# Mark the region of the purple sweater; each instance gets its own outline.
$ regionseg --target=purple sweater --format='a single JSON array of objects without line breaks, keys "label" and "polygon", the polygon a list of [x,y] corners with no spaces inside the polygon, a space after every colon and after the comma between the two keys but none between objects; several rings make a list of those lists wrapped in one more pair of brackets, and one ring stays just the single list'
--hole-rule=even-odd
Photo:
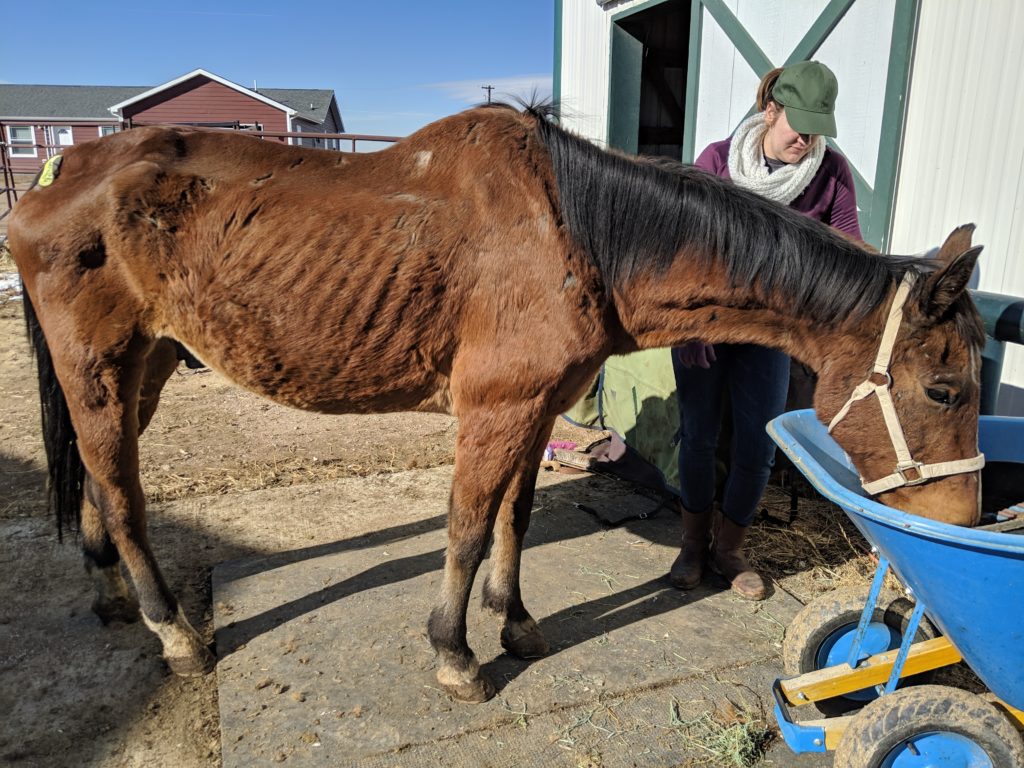
[{"label": "purple sweater", "polygon": [[[859,240],[863,240],[858,221],[854,186],[851,172],[845,158],[840,154],[827,147],[820,168],[806,189],[789,204],[792,209],[819,220]],[[695,165],[724,178],[731,178],[728,167],[728,154],[732,138],[710,144],[696,160]]]}]

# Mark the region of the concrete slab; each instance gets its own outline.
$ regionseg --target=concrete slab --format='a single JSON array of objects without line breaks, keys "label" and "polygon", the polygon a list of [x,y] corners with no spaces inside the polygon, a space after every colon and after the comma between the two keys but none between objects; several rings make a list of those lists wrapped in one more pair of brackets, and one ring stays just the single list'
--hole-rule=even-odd
[{"label": "concrete slab", "polygon": [[[726,700],[771,720],[768,702],[785,624],[801,606],[781,591],[762,604],[750,604],[706,585],[688,594],[672,589],[664,578],[678,539],[678,519],[667,511],[611,529],[586,511],[620,494],[626,504],[633,489],[600,477],[542,474],[523,565],[523,597],[554,649],[548,657],[528,663],[502,654],[497,618],[479,609],[479,585],[469,615],[469,642],[500,691],[493,701],[476,706],[454,703],[435,685],[435,659],[425,634],[426,618],[440,587],[445,541],[443,518],[446,467],[391,475],[387,483],[355,478],[317,484],[316,503],[324,509],[358,500],[363,515],[401,523],[329,544],[223,564],[214,571],[214,599],[224,768],[298,762],[304,765],[416,766],[555,765],[673,765],[708,756],[682,725]],[[402,498],[417,497],[418,520],[388,514]]]}]

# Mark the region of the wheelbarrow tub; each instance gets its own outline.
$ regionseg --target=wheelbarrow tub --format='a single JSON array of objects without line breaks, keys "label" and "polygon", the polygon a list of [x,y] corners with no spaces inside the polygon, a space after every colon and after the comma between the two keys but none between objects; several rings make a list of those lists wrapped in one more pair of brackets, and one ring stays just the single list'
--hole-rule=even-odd
[{"label": "wheelbarrow tub", "polygon": [[[824,496],[843,508],[867,540],[888,559],[902,581],[925,606],[929,618],[954,644],[977,675],[998,696],[1016,708],[1024,707],[1024,535],[948,525],[876,503],[864,494],[854,467],[811,409],[783,414],[768,425],[768,432],[806,478]],[[987,461],[1021,464],[1024,479],[1024,418],[980,416],[978,441]],[[1024,500],[1024,481],[1019,496]]]}]

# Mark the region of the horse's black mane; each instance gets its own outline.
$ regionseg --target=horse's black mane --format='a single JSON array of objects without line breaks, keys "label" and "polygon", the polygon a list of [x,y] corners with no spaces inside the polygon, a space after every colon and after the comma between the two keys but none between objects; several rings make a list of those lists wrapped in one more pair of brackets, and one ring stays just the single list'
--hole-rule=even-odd
[{"label": "horse's black mane", "polygon": [[608,291],[625,286],[634,275],[665,272],[684,248],[710,268],[713,263],[724,265],[733,283],[758,285],[765,301],[782,302],[825,324],[863,317],[884,301],[893,283],[909,269],[921,274],[934,271],[935,263],[929,259],[873,254],[837,234],[823,224],[697,168],[663,158],[643,159],[603,150],[553,124],[545,106],[529,107],[553,162],[564,225],[600,269]]}]

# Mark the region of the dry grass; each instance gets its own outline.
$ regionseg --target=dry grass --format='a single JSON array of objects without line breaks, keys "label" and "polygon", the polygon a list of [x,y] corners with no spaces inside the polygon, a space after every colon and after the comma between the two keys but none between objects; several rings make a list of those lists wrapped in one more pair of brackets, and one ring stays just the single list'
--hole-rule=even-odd
[{"label": "dry grass", "polygon": [[343,460],[321,460],[298,457],[275,461],[239,460],[236,466],[209,468],[200,474],[178,475],[163,466],[156,483],[145,483],[145,472],[143,478],[147,499],[151,502],[166,502],[190,497],[216,495],[322,482],[343,478],[395,473],[414,468],[426,469],[454,463],[454,454],[441,453],[415,462],[415,467],[397,461],[397,457],[367,457],[364,461],[353,463]]},{"label": "dry grass", "polygon": [[[270,460],[262,459],[239,459],[228,466],[204,466],[198,469],[190,465],[179,472],[170,464],[147,461],[145,449],[143,453],[144,465],[142,475],[147,497],[151,502],[166,502],[189,497],[215,495],[328,481],[342,478],[389,474],[415,469],[427,469],[454,464],[456,430],[453,426],[436,434],[434,441],[423,441],[412,458],[402,445],[388,449],[378,446],[352,446],[345,456],[325,459],[311,458],[304,454]],[[590,440],[594,433],[560,422],[555,426],[552,439]]]},{"label": "dry grass", "polygon": [[799,498],[797,518],[791,527],[784,523],[789,518],[790,496],[786,489],[770,485],[761,503],[774,520],[760,519],[755,521],[748,542],[748,550],[751,562],[758,571],[805,604],[819,595],[840,587],[868,586],[874,574],[876,562],[869,545],[842,509],[809,490]]},{"label": "dry grass", "polygon": [[4,303],[14,296],[20,293],[20,282],[11,283],[7,278],[17,272],[13,259],[10,254],[9,248],[6,241],[0,245],[0,278],[4,278],[0,283],[0,304]]},{"label": "dry grass", "polygon": [[729,768],[749,768],[757,763],[763,755],[771,737],[771,731],[764,717],[726,701],[720,702],[713,711],[705,711],[691,719],[681,718],[679,702],[673,699],[669,706],[669,727],[703,754],[703,759],[696,763]]}]

